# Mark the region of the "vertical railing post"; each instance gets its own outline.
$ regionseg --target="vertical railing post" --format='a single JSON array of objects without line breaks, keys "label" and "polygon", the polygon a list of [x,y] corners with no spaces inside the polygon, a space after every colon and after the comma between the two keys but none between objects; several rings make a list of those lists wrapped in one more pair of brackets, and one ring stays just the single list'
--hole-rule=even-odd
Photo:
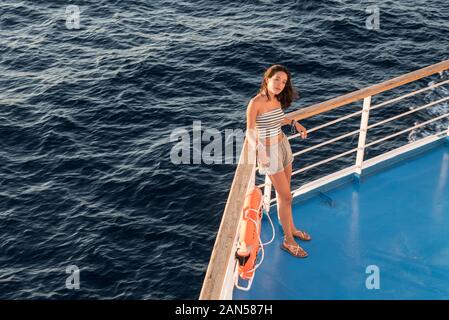
[{"label": "vertical railing post", "polygon": [[271,197],[271,190],[272,184],[270,179],[268,175],[265,175],[264,195],[263,198],[263,205],[265,209],[267,215],[269,214]]},{"label": "vertical railing post", "polygon": [[359,179],[361,175],[363,165],[364,153],[366,139],[369,116],[369,112],[371,103],[371,96],[369,96],[363,99],[363,108],[360,127],[359,138],[358,143],[356,163],[355,172],[355,176]]}]

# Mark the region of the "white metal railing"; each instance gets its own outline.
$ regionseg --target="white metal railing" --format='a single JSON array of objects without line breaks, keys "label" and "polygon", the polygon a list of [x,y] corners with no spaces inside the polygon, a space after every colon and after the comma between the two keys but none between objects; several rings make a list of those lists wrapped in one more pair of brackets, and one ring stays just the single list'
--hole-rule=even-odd
[{"label": "white metal railing", "polygon": [[[369,110],[373,110],[415,95],[429,90],[433,90],[438,87],[445,84],[449,83],[449,79],[438,83],[433,83],[426,87],[400,96],[386,101],[373,106],[369,106]],[[306,153],[310,151],[324,146],[343,139],[356,134],[360,132],[360,129],[347,133],[342,135],[336,138],[323,142],[319,144],[297,152],[293,153],[293,157]],[[374,127],[396,119],[401,117],[445,101],[449,99],[449,96],[428,104],[419,108],[406,112],[402,114],[380,122],[367,127],[368,130]],[[331,125],[345,120],[358,115],[362,114],[363,110],[360,110],[328,122],[324,124],[320,125],[308,130],[308,133],[311,133],[320,129],[322,129]],[[300,136],[300,133],[287,137],[289,140]],[[299,173],[304,171],[297,170],[291,175]],[[265,185],[260,183],[259,187],[263,187]]]},{"label": "white metal railing", "polygon": [[[303,154],[354,135],[359,133],[358,147],[320,161],[292,172],[293,176],[337,159],[352,153],[357,152],[354,172],[357,177],[361,175],[363,168],[365,149],[369,147],[402,134],[424,126],[447,117],[449,117],[449,113],[438,116],[409,128],[400,131],[366,144],[368,130],[419,111],[445,102],[449,100],[449,96],[437,100],[373,124],[368,125],[369,119],[369,111],[389,105],[404,99],[429,90],[433,90],[445,84],[449,84],[449,80],[445,80],[437,83],[433,83],[424,88],[410,92],[375,105],[371,106],[371,96],[363,98],[363,105],[362,110],[346,115],[320,125],[308,130],[309,133],[322,129],[339,122],[361,114],[360,129],[352,131],[297,152],[293,153],[293,157]],[[265,183],[257,185],[264,188],[264,203],[268,209],[270,204],[276,201],[276,199],[271,199],[271,192],[272,186],[268,176],[265,176]],[[432,135],[439,136],[445,134],[449,137],[449,125],[447,129]],[[288,137],[289,140],[300,136],[300,133]],[[294,194],[297,190],[292,191]]]}]

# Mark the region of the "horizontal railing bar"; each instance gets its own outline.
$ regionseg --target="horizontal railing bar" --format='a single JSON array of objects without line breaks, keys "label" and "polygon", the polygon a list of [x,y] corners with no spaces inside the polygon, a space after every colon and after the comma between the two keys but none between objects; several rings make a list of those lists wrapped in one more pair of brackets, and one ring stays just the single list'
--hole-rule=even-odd
[{"label": "horizontal railing bar", "polygon": [[444,130],[439,132],[434,135],[435,136],[444,135],[442,134],[447,135],[448,131],[448,129],[446,129]]},{"label": "horizontal railing bar", "polygon": [[315,190],[320,187],[335,181],[341,178],[354,173],[355,166],[353,165],[348,167],[347,167],[338,171],[311,181],[301,185],[300,187],[292,191],[294,197],[295,196],[299,196],[313,190]]},{"label": "horizontal railing bar", "polygon": [[420,93],[427,90],[434,89],[449,82],[449,80],[445,80],[445,81],[437,83],[433,85],[431,85],[422,89],[417,90],[404,95],[400,96],[384,102],[374,105],[370,107],[370,110],[373,110],[381,107],[386,105],[403,99]]},{"label": "horizontal railing bar", "polygon": [[304,171],[322,164],[336,159],[350,153],[357,151],[357,147],[353,149],[340,154],[327,159],[321,161],[306,167],[293,172],[292,175],[292,176]]},{"label": "horizontal railing bar", "polygon": [[[335,156],[321,161],[319,162],[304,168],[296,171],[292,173],[292,176],[296,174],[314,167],[326,162],[331,161],[338,158],[350,153],[354,152],[358,149],[357,148],[353,148],[355,149],[350,150]],[[257,187],[261,188],[265,186],[265,183],[257,185]],[[358,132],[359,130],[355,131]]]},{"label": "horizontal railing bar", "polygon": [[420,107],[403,113],[392,117],[373,124],[367,127],[370,129],[388,122],[399,118],[407,115],[421,110],[432,106],[439,103],[449,100],[449,96],[436,101],[435,101]]},{"label": "horizontal railing bar", "polygon": [[359,133],[359,129],[355,130],[346,134],[342,135],[338,137],[324,142],[314,146],[308,148],[297,152],[295,153],[293,153],[293,157],[307,152],[322,146],[332,143],[336,141],[341,140],[349,136]]},{"label": "horizontal railing bar", "polygon": [[393,137],[399,135],[417,128],[421,127],[430,123],[449,116],[449,113],[442,115],[430,120],[424,122],[418,125],[416,125],[410,128],[408,128],[397,133],[395,133],[391,135],[377,140],[369,143],[365,145],[365,148],[370,146],[388,139]]},{"label": "horizontal railing bar", "polygon": [[[306,131],[309,133],[310,133],[320,129],[324,128],[328,126],[347,119],[354,116],[358,115],[362,113],[362,110],[358,111],[353,113],[339,118],[326,123],[322,125],[320,125],[309,130]],[[298,133],[297,134],[289,136],[288,139],[292,139],[301,135],[302,134]]]},{"label": "horizontal railing bar", "polygon": [[[320,147],[343,139],[347,137],[358,133],[360,129],[356,129],[358,130],[355,130],[346,134],[340,136],[336,138],[326,141],[322,143],[308,148],[297,152],[292,154],[293,157],[307,152]],[[257,165],[256,170],[260,169],[259,168]],[[265,185],[261,185],[259,186],[263,186]]]}]

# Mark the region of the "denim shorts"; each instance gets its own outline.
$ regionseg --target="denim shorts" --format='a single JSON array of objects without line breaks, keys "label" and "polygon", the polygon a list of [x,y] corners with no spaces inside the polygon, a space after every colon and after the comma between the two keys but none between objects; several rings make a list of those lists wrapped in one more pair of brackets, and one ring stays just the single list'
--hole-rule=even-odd
[{"label": "denim shorts", "polygon": [[280,141],[271,143],[270,145],[265,145],[266,153],[269,160],[269,164],[267,166],[263,166],[260,160],[260,157],[257,157],[257,162],[259,170],[260,175],[266,174],[271,175],[279,172],[285,169],[289,164],[293,162],[293,157],[291,147],[286,135],[282,132],[283,137]]}]

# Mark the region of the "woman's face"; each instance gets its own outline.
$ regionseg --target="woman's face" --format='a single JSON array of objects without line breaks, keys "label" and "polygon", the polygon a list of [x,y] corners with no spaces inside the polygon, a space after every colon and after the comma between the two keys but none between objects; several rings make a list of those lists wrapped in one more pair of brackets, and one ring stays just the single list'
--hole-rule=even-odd
[{"label": "woman's face", "polygon": [[270,78],[268,78],[267,85],[268,90],[274,94],[276,95],[280,94],[283,90],[287,82],[288,78],[288,77],[286,73],[282,71],[278,71]]}]

